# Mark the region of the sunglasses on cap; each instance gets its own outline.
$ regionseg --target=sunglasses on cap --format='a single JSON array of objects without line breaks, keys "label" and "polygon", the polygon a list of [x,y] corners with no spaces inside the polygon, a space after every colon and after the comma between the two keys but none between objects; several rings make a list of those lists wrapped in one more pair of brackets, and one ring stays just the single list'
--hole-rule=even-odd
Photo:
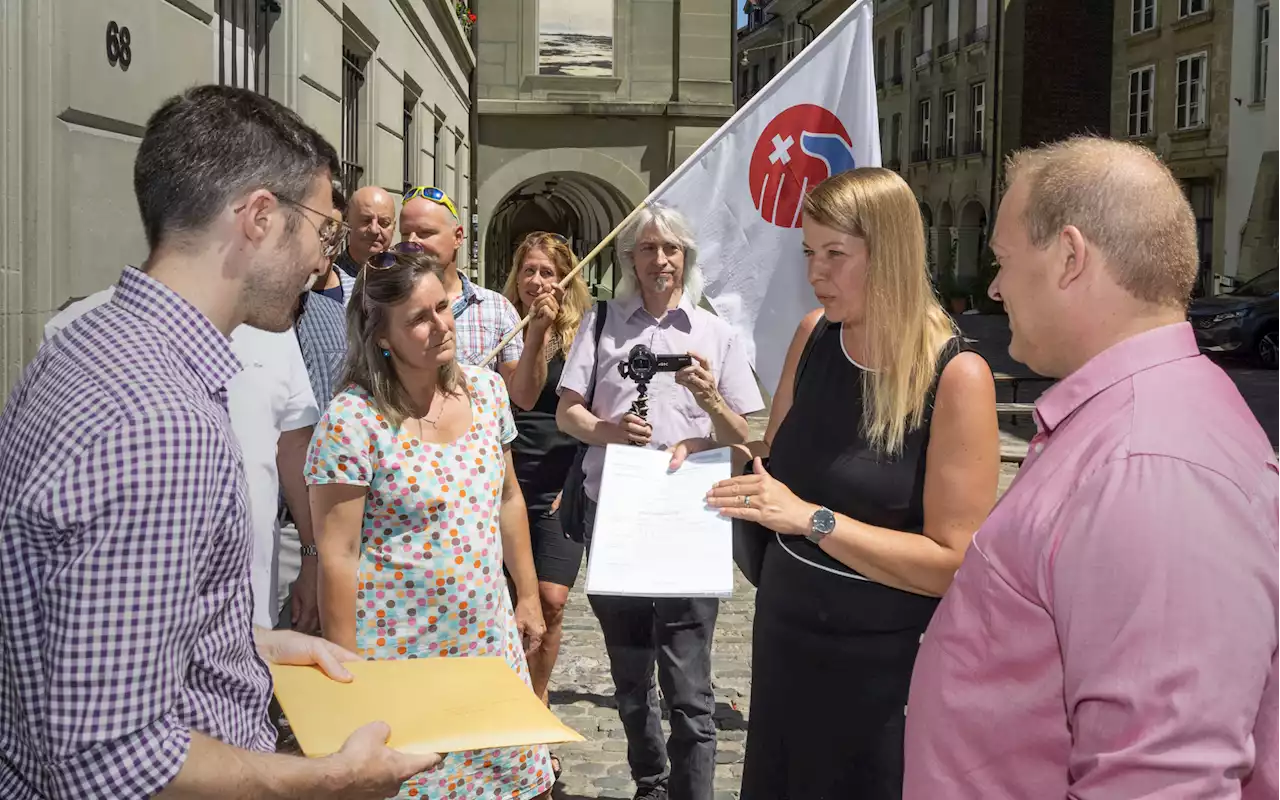
[{"label": "sunglasses on cap", "polygon": [[453,214],[455,218],[460,217],[454,204],[445,192],[439,188],[433,187],[418,186],[411,189],[405,194],[402,201],[402,205],[413,199],[420,197],[444,206]]},{"label": "sunglasses on cap", "polygon": [[426,253],[425,249],[421,244],[414,242],[401,242],[382,252],[372,255],[366,263],[369,267],[379,270],[387,270],[397,265],[397,254],[417,254]]}]

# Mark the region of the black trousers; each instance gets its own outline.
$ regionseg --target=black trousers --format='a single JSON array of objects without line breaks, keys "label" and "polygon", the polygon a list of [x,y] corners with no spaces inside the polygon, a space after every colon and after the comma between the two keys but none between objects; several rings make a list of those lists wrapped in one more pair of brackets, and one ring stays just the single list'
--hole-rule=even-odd
[{"label": "black trousers", "polygon": [[[628,762],[638,789],[666,785],[671,800],[712,800],[714,789],[716,731],[713,717],[715,704],[711,683],[711,648],[719,600],[700,598],[650,598],[589,595],[589,601],[603,631],[621,721],[628,741]],[[670,711],[671,739],[664,744],[657,684],[661,687]],[[595,505],[589,501],[586,509],[588,542],[593,525]]]}]

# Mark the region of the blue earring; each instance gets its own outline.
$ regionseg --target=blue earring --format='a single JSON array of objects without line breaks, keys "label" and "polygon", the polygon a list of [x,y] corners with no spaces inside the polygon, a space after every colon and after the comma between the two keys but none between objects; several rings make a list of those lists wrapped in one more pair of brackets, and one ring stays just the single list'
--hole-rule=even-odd
[{"label": "blue earring", "polygon": [[391,354],[389,350],[390,349],[384,348],[382,350],[382,354],[384,358],[390,358]]}]

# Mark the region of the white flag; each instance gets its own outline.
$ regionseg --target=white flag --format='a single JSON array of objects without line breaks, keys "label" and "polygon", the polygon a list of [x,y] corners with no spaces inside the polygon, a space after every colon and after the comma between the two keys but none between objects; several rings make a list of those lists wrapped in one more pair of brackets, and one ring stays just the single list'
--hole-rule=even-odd
[{"label": "white flag", "polygon": [[709,304],[740,334],[763,386],[772,393],[778,384],[788,344],[800,320],[818,304],[807,282],[799,214],[803,195],[827,177],[859,166],[881,165],[872,54],[872,1],[859,0],[807,47],[650,195],[647,201],[666,204],[684,213],[695,230]]}]

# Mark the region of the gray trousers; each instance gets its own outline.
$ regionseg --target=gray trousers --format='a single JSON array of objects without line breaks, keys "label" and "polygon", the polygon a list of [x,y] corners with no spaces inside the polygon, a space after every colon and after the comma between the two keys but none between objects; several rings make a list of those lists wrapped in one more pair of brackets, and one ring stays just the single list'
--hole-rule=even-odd
[{"label": "gray trousers", "polygon": [[[650,598],[589,595],[588,599],[604,635],[619,713],[628,742],[628,763],[638,788],[666,786],[671,800],[712,800],[714,789],[716,731],[713,718],[715,702],[711,684],[711,648],[719,600],[702,598]],[[664,744],[657,685],[661,686],[670,714],[671,738]],[[589,542],[594,520],[595,504],[588,501],[586,533]]]}]

